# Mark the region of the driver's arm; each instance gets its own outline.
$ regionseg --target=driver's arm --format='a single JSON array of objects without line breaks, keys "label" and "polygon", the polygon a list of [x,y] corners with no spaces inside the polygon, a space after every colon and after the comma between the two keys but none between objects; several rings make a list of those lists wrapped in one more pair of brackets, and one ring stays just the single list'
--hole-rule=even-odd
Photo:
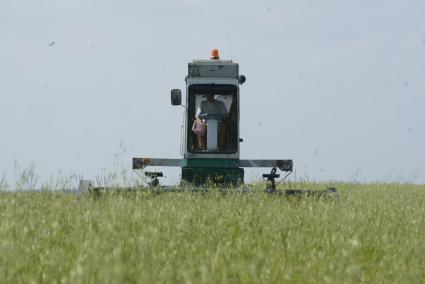
[{"label": "driver's arm", "polygon": [[200,117],[201,111],[202,113],[201,106],[199,106],[195,115],[195,119],[200,123],[202,123],[202,121]]}]

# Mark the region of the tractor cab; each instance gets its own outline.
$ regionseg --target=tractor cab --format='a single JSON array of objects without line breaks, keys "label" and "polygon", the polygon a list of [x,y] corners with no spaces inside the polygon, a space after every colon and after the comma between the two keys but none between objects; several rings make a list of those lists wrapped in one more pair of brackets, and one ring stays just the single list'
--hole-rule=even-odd
[{"label": "tractor cab", "polygon": [[[188,74],[186,78],[186,91],[185,118],[183,124],[184,133],[182,142],[183,154],[184,158],[200,158],[204,159],[213,158],[224,158],[239,159],[239,84],[245,83],[245,77],[239,74],[239,65],[229,60],[219,60],[218,50],[213,50],[211,60],[196,60],[188,64]],[[175,89],[171,93],[171,101],[173,105],[182,105],[181,90]]]}]

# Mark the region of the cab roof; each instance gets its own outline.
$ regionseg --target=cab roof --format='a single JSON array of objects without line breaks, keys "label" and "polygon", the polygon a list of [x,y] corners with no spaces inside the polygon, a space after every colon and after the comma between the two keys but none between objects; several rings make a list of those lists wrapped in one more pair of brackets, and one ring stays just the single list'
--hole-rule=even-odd
[{"label": "cab roof", "polygon": [[237,63],[235,63],[231,60],[222,60],[212,59],[210,60],[193,60],[193,62],[188,64],[188,77],[204,77],[225,78],[239,78],[239,67]]}]

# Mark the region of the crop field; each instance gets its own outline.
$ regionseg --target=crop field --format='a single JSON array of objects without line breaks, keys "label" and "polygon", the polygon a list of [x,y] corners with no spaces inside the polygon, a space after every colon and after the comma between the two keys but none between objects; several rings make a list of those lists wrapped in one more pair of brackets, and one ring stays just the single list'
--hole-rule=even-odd
[{"label": "crop field", "polygon": [[[341,194],[339,200],[306,198],[293,199],[265,194],[260,184],[257,191],[246,193],[222,193],[214,191],[205,194],[188,192],[176,193],[131,192],[81,196],[74,194],[47,192],[0,192],[0,278],[2,283],[357,283],[425,283],[425,186],[401,184],[335,184]],[[303,186],[326,187],[326,184],[310,185]]]}]

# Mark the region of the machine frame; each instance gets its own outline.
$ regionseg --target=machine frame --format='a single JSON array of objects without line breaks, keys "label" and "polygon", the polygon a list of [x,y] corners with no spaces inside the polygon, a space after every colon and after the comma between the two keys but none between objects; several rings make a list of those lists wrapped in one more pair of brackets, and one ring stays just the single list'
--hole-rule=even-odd
[{"label": "machine frame", "polygon": [[[185,79],[186,83],[186,92],[185,105],[182,105],[181,92],[178,88],[171,91],[171,99],[172,105],[181,105],[185,108],[184,115],[184,120],[182,128],[182,142],[181,153],[184,159],[142,158],[133,158],[133,170],[139,170],[148,167],[179,167],[182,169],[181,180],[181,185],[193,184],[197,186],[212,182],[216,184],[227,186],[238,186],[244,183],[244,168],[249,167],[262,167],[266,168],[279,169],[284,172],[291,173],[293,168],[293,161],[289,159],[255,160],[240,160],[240,144],[243,140],[240,136],[240,104],[241,98],[240,91],[240,87],[246,80],[245,76],[239,74],[239,65],[231,60],[219,60],[218,51],[213,50],[213,55],[210,60],[195,60],[188,64],[188,74]],[[235,153],[221,153],[217,151],[203,153],[190,151],[188,143],[190,138],[193,118],[189,112],[190,91],[193,86],[204,86],[204,88],[213,90],[219,86],[234,86],[236,89],[237,132],[236,149]]]}]

